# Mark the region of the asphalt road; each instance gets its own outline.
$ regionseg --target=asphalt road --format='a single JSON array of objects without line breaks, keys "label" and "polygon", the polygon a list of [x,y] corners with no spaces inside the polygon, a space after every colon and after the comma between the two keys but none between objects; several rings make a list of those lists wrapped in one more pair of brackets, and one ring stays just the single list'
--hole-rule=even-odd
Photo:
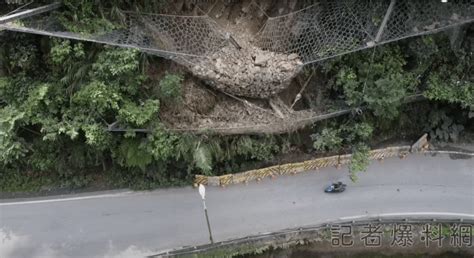
[{"label": "asphalt road", "polygon": [[[344,217],[390,213],[458,213],[474,215],[474,159],[454,159],[446,155],[431,156],[418,154],[409,156],[404,160],[394,158],[372,163],[368,171],[361,174],[357,183],[349,182],[347,168],[330,168],[287,177],[280,177],[274,180],[266,179],[260,183],[232,186],[224,188],[207,187],[207,205],[215,241],[325,222]],[[188,187],[147,192],[114,192],[58,197],[50,199],[4,200],[0,204],[0,257],[129,257],[150,254],[163,250],[187,245],[208,243],[208,234],[200,197],[196,189]],[[324,194],[323,189],[329,182],[341,180],[349,185],[343,194]]]}]

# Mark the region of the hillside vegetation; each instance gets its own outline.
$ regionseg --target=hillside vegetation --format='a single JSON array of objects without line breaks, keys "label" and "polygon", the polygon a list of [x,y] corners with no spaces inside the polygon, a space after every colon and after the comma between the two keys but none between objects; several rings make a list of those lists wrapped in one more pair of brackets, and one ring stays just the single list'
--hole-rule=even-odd
[{"label": "hillside vegetation", "polygon": [[[348,108],[354,110],[350,114],[316,123],[298,131],[275,135],[221,135],[212,133],[194,134],[172,130],[165,118],[170,109],[182,109],[188,106],[186,81],[198,84],[208,94],[219,96],[217,92],[179,66],[167,60],[131,49],[4,31],[0,31],[0,191],[31,191],[59,187],[73,188],[90,186],[127,187],[142,189],[189,183],[195,174],[218,175],[316,155],[351,152],[358,152],[351,168],[352,173],[364,170],[366,165],[365,156],[370,147],[389,141],[411,141],[427,131],[432,141],[472,141],[474,130],[474,83],[473,76],[474,26],[468,25],[454,33],[449,31],[434,35],[410,39],[347,55],[310,67],[305,67],[298,79],[304,80],[315,70],[302,105],[327,112]],[[123,9],[140,9],[159,10],[158,1],[112,1],[106,6],[95,6],[97,1],[67,1],[61,19],[65,26],[76,32],[85,33],[114,24],[102,18],[102,12]],[[425,96],[425,100],[407,103],[406,99],[418,95]]]}]

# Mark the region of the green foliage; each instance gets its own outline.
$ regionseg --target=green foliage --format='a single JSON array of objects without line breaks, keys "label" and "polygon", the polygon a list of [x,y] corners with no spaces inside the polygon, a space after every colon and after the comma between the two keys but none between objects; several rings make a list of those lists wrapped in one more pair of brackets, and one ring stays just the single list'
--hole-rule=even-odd
[{"label": "green foliage", "polygon": [[234,137],[214,137],[202,140],[196,144],[199,146],[205,146],[200,152],[198,157],[201,159],[199,165],[202,171],[204,167],[204,172],[211,166],[215,174],[222,172],[228,173],[234,171],[238,171],[242,169],[247,169],[243,163],[247,162],[268,161],[272,159],[274,155],[281,150],[281,143],[278,142],[274,136],[263,136],[259,137],[245,136],[236,136]]},{"label": "green foliage", "polygon": [[159,86],[159,94],[160,98],[164,101],[172,101],[179,100],[181,96],[181,92],[182,82],[184,78],[181,74],[166,74],[164,78],[160,81]]},{"label": "green foliage", "polygon": [[351,160],[349,167],[350,177],[352,181],[356,182],[358,178],[356,173],[366,171],[370,163],[369,158],[369,153],[370,149],[367,145],[363,144],[359,144],[354,147]]},{"label": "green foliage", "polygon": [[[0,61],[2,65],[0,80],[0,172],[2,189],[38,189],[43,185],[55,185],[81,187],[95,182],[97,176],[112,181],[114,186],[146,189],[164,185],[178,185],[191,180],[196,173],[214,175],[245,170],[275,162],[275,155],[295,148],[286,139],[291,136],[222,136],[177,134],[165,130],[159,119],[160,105],[173,105],[181,100],[184,74],[167,73],[159,83],[143,74],[143,55],[137,51],[69,40],[48,38],[8,32],[0,35]],[[440,37],[424,37],[394,46],[377,47],[375,53],[368,51],[347,55],[325,66],[329,89],[323,92],[328,101],[336,103],[340,100],[352,107],[362,106],[370,110],[357,118],[357,124],[351,118],[320,127],[312,136],[314,149],[324,151],[354,153],[350,169],[353,176],[366,168],[368,147],[363,144],[371,140],[374,130],[402,134],[406,124],[413,124],[413,132],[428,131],[432,139],[443,141],[456,140],[460,134],[469,129],[469,114],[473,106],[472,51],[465,47],[457,51],[450,50],[448,41]],[[75,1],[67,0],[61,12],[56,14],[67,30],[85,34],[108,31],[120,27],[123,16],[120,9],[144,10],[150,11],[169,7],[161,1],[97,1],[93,0]],[[404,96],[422,91],[434,103],[444,102],[444,106],[424,107],[424,116],[414,116],[418,105],[399,116],[401,102]],[[124,133],[107,131],[107,125],[117,121],[122,128],[151,128],[154,132],[147,134],[130,131]],[[299,141],[296,147],[302,149],[304,142]]]},{"label": "green foliage", "polygon": [[91,62],[95,57],[95,51],[87,51],[86,47],[83,43],[59,39],[54,39],[50,41],[50,47],[47,61],[51,71],[48,71],[54,81],[58,81],[61,86],[67,87],[67,91],[69,94],[75,90],[80,84],[87,82],[91,66]]},{"label": "green foliage", "polygon": [[155,160],[164,162],[169,159],[173,158],[174,155],[178,155],[175,152],[175,146],[179,139],[176,135],[169,133],[163,128],[158,125],[152,133],[147,136],[148,143],[147,144],[147,151],[153,156]]},{"label": "green foliage", "polygon": [[344,140],[340,135],[340,131],[339,129],[329,128],[324,128],[321,132],[310,135],[313,141],[313,148],[320,151],[334,151],[340,149]]},{"label": "green foliage", "polygon": [[25,102],[23,103],[22,108],[27,116],[30,117],[35,117],[36,115],[35,113],[40,109],[42,108],[39,106],[43,104],[47,94],[50,87],[50,85],[46,83],[39,85],[31,90],[28,95],[29,95]]},{"label": "green foliage", "polygon": [[135,139],[124,139],[118,148],[117,156],[119,164],[128,167],[138,167],[144,171],[147,165],[151,164],[153,157],[150,153],[147,152],[143,143]]},{"label": "green foliage", "polygon": [[60,65],[64,63],[71,53],[72,49],[70,40],[55,40],[57,39],[53,40],[53,45],[50,50],[51,59],[52,63],[56,65]]},{"label": "green foliage", "polygon": [[352,157],[349,169],[351,180],[356,181],[357,177],[356,172],[365,171],[369,163],[369,153],[370,149],[366,144],[369,140],[374,130],[372,126],[366,122],[359,122],[357,123],[352,123],[346,124],[336,127],[328,127],[324,128],[319,132],[311,135],[313,142],[313,148],[318,151],[325,151],[336,152],[341,150],[345,147],[350,147],[352,150]]},{"label": "green foliage", "polygon": [[203,145],[199,144],[195,150],[193,156],[195,163],[196,167],[200,169],[205,175],[212,175],[213,161],[213,157],[211,151],[210,151],[208,146],[204,144]]},{"label": "green foliage", "polygon": [[84,51],[84,45],[80,42],[72,44],[70,40],[63,40],[53,39],[53,45],[50,50],[51,60],[54,65],[61,65],[65,63],[71,57],[79,60],[84,59],[86,55]]},{"label": "green foliage", "polygon": [[10,82],[9,78],[5,77],[0,77],[0,96],[2,96],[2,98],[0,103],[6,101],[4,98],[6,97],[8,93],[7,93],[10,88],[11,88],[10,83]]},{"label": "green foliage", "polygon": [[363,142],[369,140],[372,135],[373,131],[373,128],[369,123],[365,122],[360,122],[349,126],[345,126],[344,129],[347,133],[347,137],[346,138],[348,142]]},{"label": "green foliage", "polygon": [[103,114],[108,111],[113,110],[119,110],[119,103],[122,99],[120,94],[117,91],[117,90],[107,85],[103,82],[97,81],[92,81],[76,93],[73,98],[73,102],[83,107],[85,107],[91,112],[98,112],[99,114]]},{"label": "green foliage", "polygon": [[139,68],[139,60],[137,59],[139,52],[133,49],[126,49],[114,48],[106,47],[105,51],[103,51],[98,55],[97,60],[93,66],[94,70],[94,74],[99,78],[106,81],[110,80],[115,81],[118,79],[124,79],[130,75],[135,75]]},{"label": "green foliage", "polygon": [[8,104],[18,106],[22,105],[28,96],[31,89],[37,84],[30,79],[22,76],[16,78],[8,77],[3,77],[0,81],[0,91],[1,95],[0,104]]},{"label": "green foliage", "polygon": [[106,32],[115,29],[117,26],[103,16],[101,12],[98,12],[98,8],[97,1],[91,0],[84,0],[80,1],[70,0],[63,0],[63,4],[67,9],[59,15],[59,19],[68,31],[85,34],[97,33],[102,32]]},{"label": "green foliage", "polygon": [[119,120],[132,124],[139,127],[144,125],[148,122],[152,120],[154,116],[156,116],[159,109],[160,101],[156,100],[149,99],[137,106],[135,103],[128,101],[122,106],[118,112],[118,116]]},{"label": "green foliage", "polygon": [[107,132],[104,126],[100,124],[94,123],[95,124],[91,124],[85,125],[81,127],[84,132],[84,133],[86,140],[86,144],[93,146],[99,150],[105,150],[110,147],[109,145],[112,141],[113,136],[112,136],[110,132]]},{"label": "green foliage", "polygon": [[452,49],[450,39],[444,34],[430,36],[424,37],[411,41],[409,50],[417,62],[414,69],[425,75],[426,79],[426,88],[424,95],[429,99],[448,103],[459,104],[464,108],[474,110],[474,89],[473,56],[472,47],[469,40],[465,40],[464,48]]},{"label": "green foliage", "polygon": [[130,168],[118,167],[105,173],[106,180],[113,186],[119,188],[130,188],[136,190],[147,190],[165,186],[183,186],[188,185],[192,182],[192,178],[184,178],[175,170],[171,170],[166,167],[160,166],[156,166],[152,164],[145,170]]},{"label": "green foliage", "polygon": [[[119,134],[113,134],[106,130],[106,122],[119,120],[134,126],[139,126],[159,120],[156,114],[160,105],[157,100],[144,99],[138,90],[145,79],[139,68],[139,56],[137,51],[89,45],[74,41],[53,39],[41,41],[41,47],[38,47],[29,40],[18,40],[13,36],[13,40],[2,43],[2,59],[7,61],[6,77],[0,77],[0,111],[1,115],[0,150],[0,167],[16,179],[12,183],[23,189],[21,185],[29,185],[22,178],[31,174],[17,174],[17,170],[30,171],[52,177],[58,180],[65,186],[81,187],[90,183],[92,179],[89,170],[101,171],[106,169],[109,163],[127,168],[143,170],[154,160],[147,150],[145,141],[135,138],[125,142]],[[134,143],[140,142],[139,149]]]},{"label": "green foliage", "polygon": [[367,105],[374,113],[378,117],[392,119],[398,116],[398,111],[402,103],[402,100],[407,96],[406,92],[408,91],[406,89],[409,85],[409,83],[403,75],[398,74],[390,78],[386,78],[377,80],[371,88],[364,97],[364,100]]},{"label": "green foliage", "polygon": [[106,47],[104,51],[100,52],[95,63],[92,66],[93,71],[93,76],[113,87],[127,94],[133,95],[137,94],[139,86],[147,79],[140,71],[139,52],[133,49],[114,48]]},{"label": "green foliage", "polygon": [[8,57],[9,63],[6,65],[13,71],[17,71],[23,74],[34,73],[37,68],[39,62],[38,57],[38,49],[33,45],[27,42],[28,43],[14,45],[9,51],[9,59]]},{"label": "green foliage", "polygon": [[40,172],[54,172],[58,164],[57,159],[59,156],[60,149],[57,149],[57,145],[50,144],[41,140],[42,139],[37,139],[33,141],[32,146],[35,151],[29,155],[29,163],[31,171]]},{"label": "green foliage", "polygon": [[274,137],[269,136],[260,138],[255,138],[247,136],[241,136],[231,143],[230,148],[231,156],[240,155],[248,158],[262,161],[270,159],[273,155],[275,153],[279,151],[279,147]]},{"label": "green foliage", "polygon": [[427,118],[428,123],[425,128],[425,131],[429,132],[431,140],[436,141],[447,142],[451,141],[456,142],[461,132],[465,129],[463,125],[456,123],[452,116],[448,116],[446,110],[442,109],[434,109],[429,113],[428,120]]},{"label": "green foliage", "polygon": [[261,161],[269,160],[281,149],[275,137],[259,137],[257,138],[248,136],[232,137],[199,137],[188,135],[176,135],[168,132],[159,126],[147,137],[147,151],[153,155],[154,159],[158,162],[181,162],[188,165],[184,168],[188,171],[194,171],[209,175],[213,175],[217,174],[216,167],[222,168],[235,169],[239,166],[241,162],[250,160]]},{"label": "green foliage", "polygon": [[353,123],[336,127],[327,127],[322,129],[321,131],[311,135],[313,142],[313,148],[318,151],[328,151],[332,152],[340,150],[344,145],[350,145],[359,143],[367,141],[372,135],[373,129],[371,125],[365,122],[361,122],[359,123]]},{"label": "green foliage", "polygon": [[369,51],[345,56],[341,59],[327,65],[325,69],[328,74],[335,73],[335,86],[343,90],[345,101],[349,106],[357,107],[362,106],[367,106],[376,116],[387,119],[393,119],[398,115],[398,111],[403,99],[414,89],[416,82],[414,74],[404,70],[406,61],[399,48],[395,47],[383,47],[372,53]]},{"label": "green foliage", "polygon": [[26,173],[25,171],[16,170],[10,169],[0,169],[0,177],[3,180],[0,180],[0,191],[5,192],[31,192],[38,191],[45,187],[53,184],[53,180],[51,177],[47,177],[41,174]]},{"label": "green foliage", "polygon": [[24,112],[21,112],[10,106],[8,106],[0,109],[0,165],[4,165],[12,163],[21,158],[25,156],[26,150],[24,145],[16,135],[17,125],[18,121],[24,117]]},{"label": "green foliage", "polygon": [[438,74],[434,74],[429,77],[428,88],[426,92],[425,91],[425,96],[431,100],[444,101],[451,103],[459,103],[462,107],[467,108],[474,111],[474,82],[465,80],[457,80],[451,77],[451,78],[444,79]]}]

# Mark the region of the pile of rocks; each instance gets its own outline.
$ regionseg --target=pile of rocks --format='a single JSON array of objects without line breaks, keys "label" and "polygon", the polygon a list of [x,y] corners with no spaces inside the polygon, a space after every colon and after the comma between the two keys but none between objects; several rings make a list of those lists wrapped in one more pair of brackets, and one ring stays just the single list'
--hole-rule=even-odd
[{"label": "pile of rocks", "polygon": [[289,86],[291,79],[299,73],[303,64],[297,54],[291,54],[289,55],[263,50],[253,46],[239,49],[231,45],[221,49],[210,56],[200,60],[191,67],[191,72],[198,77],[206,81],[206,83],[219,90],[235,95],[254,98],[268,98],[280,92]]}]

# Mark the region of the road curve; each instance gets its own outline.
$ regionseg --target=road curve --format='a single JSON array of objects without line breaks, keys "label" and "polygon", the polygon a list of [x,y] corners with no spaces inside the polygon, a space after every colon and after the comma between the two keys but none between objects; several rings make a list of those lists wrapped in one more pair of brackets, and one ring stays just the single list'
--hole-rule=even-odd
[{"label": "road curve", "polygon": [[[206,202],[215,241],[302,226],[306,226],[347,217],[383,214],[387,213],[456,214],[474,215],[474,158],[455,159],[445,154],[435,156],[414,154],[403,160],[393,158],[371,164],[367,172],[360,174],[358,183],[349,182],[346,166],[340,169],[329,168],[297,175],[264,180],[264,182],[230,186],[224,189],[208,187]],[[69,196],[58,199],[3,200],[0,205],[0,257],[126,257],[144,255],[182,246],[208,243],[208,235],[200,197],[196,189],[188,187],[144,192],[118,192]],[[343,194],[324,194],[323,189],[327,182],[341,180],[348,184],[348,189]]]}]

